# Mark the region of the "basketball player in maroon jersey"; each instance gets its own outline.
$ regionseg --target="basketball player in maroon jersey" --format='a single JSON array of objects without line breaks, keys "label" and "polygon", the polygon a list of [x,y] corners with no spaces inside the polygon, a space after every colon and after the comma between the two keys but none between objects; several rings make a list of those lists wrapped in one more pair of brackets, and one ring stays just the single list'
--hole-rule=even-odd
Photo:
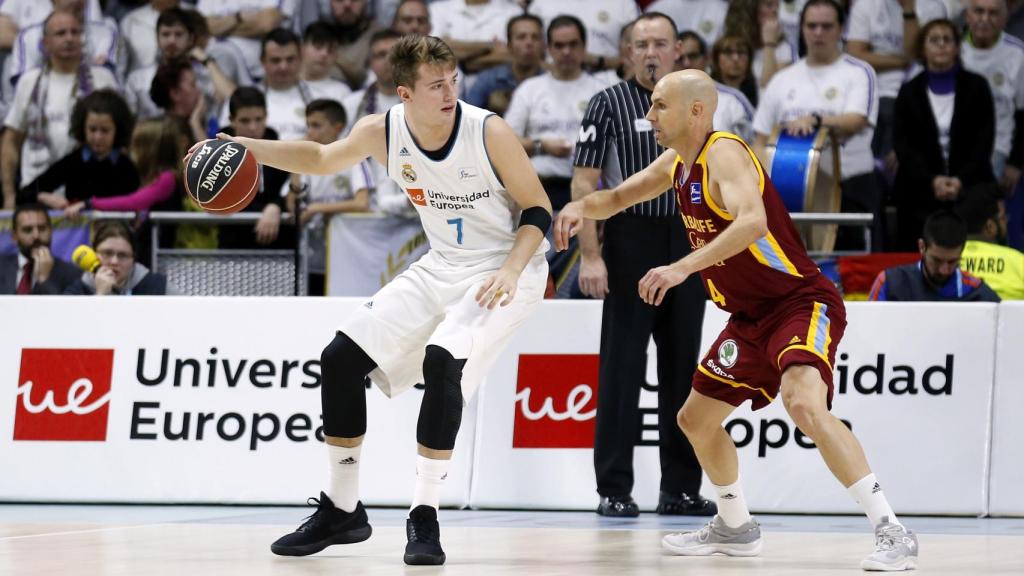
[{"label": "basketball player in maroon jersey", "polygon": [[828,467],[865,511],[875,528],[876,550],[860,564],[866,570],[904,570],[916,568],[918,545],[916,536],[900,524],[869,467],[861,445],[848,428],[829,411],[833,394],[832,364],[846,324],[844,304],[836,289],[808,256],[783,203],[752,149],[737,135],[711,131],[718,96],[712,79],[701,71],[687,70],[666,75],[655,87],[648,116],[659,144],[668,149],[654,163],[613,189],[602,191],[570,204],[560,212],[555,225],[556,248],[563,250],[586,218],[605,219],[631,205],[655,197],[672,186],[694,252],[671,265],[652,269],[639,281],[639,295],[648,304],[659,306],[667,291],[698,271],[711,299],[732,316],[694,375],[693,390],[678,414],[678,421],[718,494],[719,513],[702,530],[665,536],[663,546],[675,554],[754,556],[761,552],[761,527],[749,514],[740,484],[736,446],[721,424],[737,406],[749,399],[756,411],[781,394],[786,410],[800,429],[816,443]]}]

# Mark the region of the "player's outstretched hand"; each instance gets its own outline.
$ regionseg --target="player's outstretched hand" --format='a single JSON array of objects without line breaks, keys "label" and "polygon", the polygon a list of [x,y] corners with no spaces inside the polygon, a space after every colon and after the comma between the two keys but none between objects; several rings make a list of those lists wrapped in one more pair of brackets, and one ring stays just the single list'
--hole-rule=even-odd
[{"label": "player's outstretched hand", "polygon": [[[188,151],[183,159],[182,164],[184,165],[188,164],[189,160],[196,150],[200,148],[205,140],[203,140],[193,144]],[[220,140],[225,140],[234,142],[237,141],[236,138],[224,133],[218,133],[216,138]]]},{"label": "player's outstretched hand", "polygon": [[650,305],[660,305],[668,290],[680,284],[690,275],[673,265],[652,268],[639,282],[639,295],[644,302]]},{"label": "player's outstretched hand", "polygon": [[567,204],[560,210],[555,220],[553,234],[557,251],[563,251],[568,248],[570,238],[576,235],[582,226],[584,217],[583,214],[583,207],[581,201],[575,201]]},{"label": "player's outstretched hand", "polygon": [[511,303],[516,293],[519,275],[501,268],[489,277],[481,286],[475,296],[475,299],[481,307],[486,307],[492,310],[496,305],[505,306]]}]

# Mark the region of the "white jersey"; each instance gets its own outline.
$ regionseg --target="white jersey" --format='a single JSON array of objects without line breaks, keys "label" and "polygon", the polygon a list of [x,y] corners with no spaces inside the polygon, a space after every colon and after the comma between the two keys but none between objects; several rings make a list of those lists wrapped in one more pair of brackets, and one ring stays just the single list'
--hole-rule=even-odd
[{"label": "white jersey", "polygon": [[[281,13],[283,19],[277,26],[290,29],[292,15],[296,13],[298,2],[294,0],[197,0],[195,9],[206,18],[228,16],[233,17],[237,14],[250,14],[268,9],[275,9]],[[259,38],[250,38],[239,36],[231,35],[222,39],[238,48],[250,75],[255,78],[263,78],[263,70],[260,61],[261,42]]]},{"label": "white jersey", "polygon": [[722,35],[728,4],[725,0],[657,0],[646,8],[646,12],[661,12],[673,19],[677,28],[681,32],[689,30],[695,32],[701,36],[709,47]]},{"label": "white jersey", "polygon": [[[549,72],[526,80],[516,88],[504,119],[516,134],[529,139],[559,138],[574,144],[577,138],[585,111],[591,98],[606,87],[605,82],[587,73],[582,73],[575,79],[566,81],[555,79]],[[539,176],[571,178],[573,171],[572,160],[574,153],[563,158],[546,154],[533,155],[530,160]]]},{"label": "white jersey", "polygon": [[753,126],[754,108],[747,97],[740,90],[715,82],[718,93],[718,104],[713,119],[713,130],[718,131],[725,131],[738,135],[748,142],[752,142],[753,136]]},{"label": "white jersey", "polygon": [[827,116],[854,113],[867,117],[868,126],[845,141],[841,146],[840,153],[843,179],[874,171],[874,165],[871,144],[878,113],[878,95],[875,73],[867,63],[844,54],[832,63],[824,66],[808,66],[806,59],[802,59],[775,74],[761,95],[754,121],[754,131],[759,134],[770,135],[775,125],[815,113]]},{"label": "white jersey", "polygon": [[619,57],[619,41],[621,30],[639,15],[639,9],[635,2],[619,0],[533,0],[529,5],[528,12],[542,18],[545,30],[555,17],[568,14],[579,18],[586,28],[586,48],[588,53],[608,57]]},{"label": "white jersey", "polygon": [[1008,156],[1011,150],[1015,124],[1015,110],[1024,109],[1024,42],[1004,32],[998,41],[989,49],[980,49],[973,46],[966,38],[961,47],[961,59],[966,69],[983,76],[987,79],[994,98],[996,125],[995,151]]},{"label": "white jersey", "polygon": [[[392,107],[387,116],[388,175],[400,184],[416,207],[432,250],[440,252],[448,259],[472,259],[506,253],[513,247],[521,211],[495,172],[485,146],[484,131],[485,120],[494,113],[458,101],[454,133],[445,146],[447,152],[441,160],[433,160],[417,145],[408,128],[403,103]],[[547,251],[547,241],[537,248],[540,255]]]},{"label": "white jersey", "polygon": [[285,90],[274,89],[264,86],[266,98],[267,110],[266,124],[277,132],[281,140],[300,140],[305,139],[306,129],[306,107],[314,98],[306,83],[300,80],[297,84]]},{"label": "white jersey", "polygon": [[[860,41],[869,43],[871,52],[881,55],[893,55],[900,56],[904,54],[903,9],[898,0],[857,0],[852,6],[846,41]],[[919,25],[923,27],[927,23],[933,20],[948,17],[947,7],[942,0],[915,0],[915,9]],[[894,69],[877,73],[880,97],[896,98],[906,75],[906,70]]]},{"label": "white jersey", "polygon": [[[0,5],[0,14],[8,15],[20,29],[37,24],[41,24],[54,9],[52,0],[4,0]],[[102,10],[98,0],[88,0],[85,4],[84,18],[87,20],[102,17]]]}]

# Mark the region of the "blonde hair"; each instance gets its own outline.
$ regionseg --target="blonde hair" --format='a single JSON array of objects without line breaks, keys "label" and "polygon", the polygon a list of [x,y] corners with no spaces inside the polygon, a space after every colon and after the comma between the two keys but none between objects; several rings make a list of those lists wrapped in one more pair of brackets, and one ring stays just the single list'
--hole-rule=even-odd
[{"label": "blonde hair", "polygon": [[164,119],[150,120],[139,122],[132,134],[130,148],[142,183],[147,184],[153,181],[161,173],[168,170],[177,171],[179,161],[185,152],[183,145],[184,133],[180,125],[180,121],[166,116]]},{"label": "blonde hair", "polygon": [[433,36],[405,35],[392,46],[388,59],[392,72],[394,84],[412,89],[418,77],[418,69],[421,64],[451,68],[456,67],[456,58],[450,47],[440,39]]}]

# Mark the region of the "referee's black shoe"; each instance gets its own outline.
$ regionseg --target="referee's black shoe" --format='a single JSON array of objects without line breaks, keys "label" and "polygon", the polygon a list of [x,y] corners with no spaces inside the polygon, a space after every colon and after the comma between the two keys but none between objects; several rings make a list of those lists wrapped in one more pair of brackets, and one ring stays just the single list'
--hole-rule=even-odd
[{"label": "referee's black shoe", "polygon": [[441,565],[445,563],[446,557],[440,542],[440,531],[437,519],[437,510],[431,506],[421,505],[411,510],[407,522],[407,535],[408,541],[404,556],[404,562],[409,565]]},{"label": "referee's black shoe", "polygon": [[365,541],[371,536],[372,529],[368,522],[367,514],[361,502],[357,502],[355,510],[351,512],[346,512],[336,507],[326,493],[320,492],[320,498],[310,498],[307,503],[317,506],[317,510],[303,522],[301,526],[293,532],[280,538],[271,545],[271,549],[274,554],[286,556],[303,556],[316,553],[333,544],[347,544]]},{"label": "referee's black shoe", "polygon": [[629,494],[621,496],[602,497],[596,511],[598,515],[609,517],[635,517],[639,516],[639,508],[637,504]]},{"label": "referee's black shoe", "polygon": [[718,508],[716,504],[702,497],[698,494],[692,496],[686,493],[672,493],[661,491],[659,497],[659,501],[656,510],[657,514],[662,515],[710,516],[714,516],[717,512]]}]

